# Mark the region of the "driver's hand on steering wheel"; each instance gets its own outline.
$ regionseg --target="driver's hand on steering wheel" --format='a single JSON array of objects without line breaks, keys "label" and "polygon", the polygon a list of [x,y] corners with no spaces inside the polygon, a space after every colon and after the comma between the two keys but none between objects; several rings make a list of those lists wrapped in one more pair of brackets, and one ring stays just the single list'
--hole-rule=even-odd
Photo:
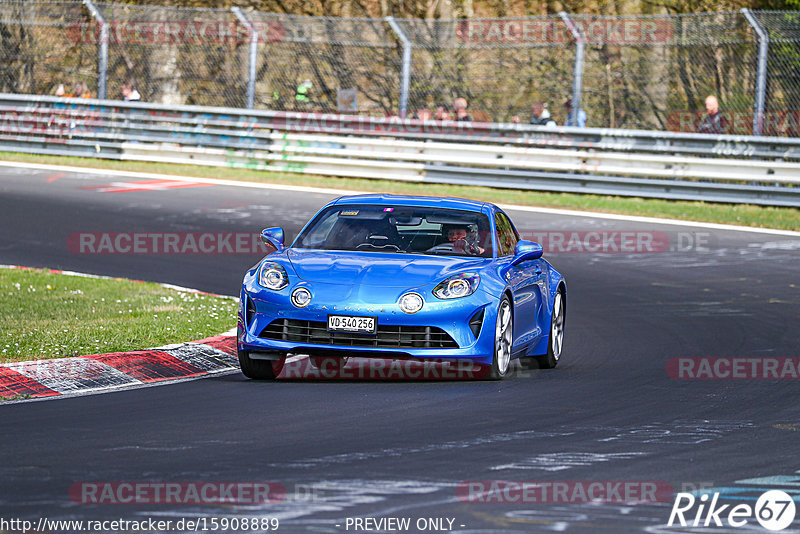
[{"label": "driver's hand on steering wheel", "polygon": [[479,255],[484,253],[484,249],[476,244],[468,241],[464,238],[451,242],[453,243],[453,250],[456,252],[468,254],[473,255]]}]

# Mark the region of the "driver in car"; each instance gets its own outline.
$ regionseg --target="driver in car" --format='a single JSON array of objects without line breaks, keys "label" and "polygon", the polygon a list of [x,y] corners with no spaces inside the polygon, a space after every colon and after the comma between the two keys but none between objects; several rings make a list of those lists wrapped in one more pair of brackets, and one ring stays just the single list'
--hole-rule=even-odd
[{"label": "driver in car", "polygon": [[447,227],[446,234],[448,242],[451,243],[455,252],[464,253],[472,255],[478,255],[483,254],[484,249],[471,240],[467,239],[469,233],[467,226],[459,225],[452,225]]}]

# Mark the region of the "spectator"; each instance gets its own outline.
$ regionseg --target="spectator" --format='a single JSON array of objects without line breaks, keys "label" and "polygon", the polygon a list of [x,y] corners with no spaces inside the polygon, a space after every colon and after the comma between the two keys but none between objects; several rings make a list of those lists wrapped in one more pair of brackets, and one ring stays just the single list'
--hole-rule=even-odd
[{"label": "spectator", "polygon": [[552,127],[557,125],[555,121],[551,117],[549,112],[544,104],[540,102],[536,102],[532,105],[531,112],[531,117],[530,124],[535,125]]},{"label": "spectator", "polygon": [[412,118],[417,120],[426,121],[431,120],[432,114],[429,109],[421,108],[416,111]]},{"label": "spectator", "polygon": [[91,98],[92,96],[90,92],[86,83],[84,82],[77,82],[75,88],[75,96],[81,98]]},{"label": "spectator", "polygon": [[433,119],[442,121],[451,119],[450,113],[447,110],[445,105],[439,104],[436,109],[433,115]]},{"label": "spectator", "polygon": [[313,84],[310,79],[305,79],[302,83],[297,86],[295,98],[296,102],[304,105],[310,103],[310,96],[309,91],[313,88]]},{"label": "spectator", "polygon": [[121,91],[122,99],[125,101],[140,101],[141,97],[140,93],[136,90],[132,81],[127,81],[122,84]]},{"label": "spectator", "polygon": [[455,118],[456,121],[471,121],[473,120],[466,110],[468,106],[466,98],[461,97],[457,97],[454,101],[453,105]]},{"label": "spectator", "polygon": [[80,81],[74,85],[73,93],[67,93],[62,96],[66,97],[87,98],[91,98],[92,96],[88,89],[87,83]]},{"label": "spectator", "polygon": [[719,110],[719,104],[717,98],[712,95],[708,95],[705,100],[705,105],[707,113],[699,125],[697,131],[698,133],[715,134],[721,134],[728,133],[729,129],[729,124],[727,120]]},{"label": "spectator", "polygon": [[[565,126],[576,126],[573,122],[572,111],[572,98],[565,100],[564,106],[566,114],[566,119]],[[583,128],[586,127],[587,115],[584,110],[579,108],[577,114],[577,127]]]},{"label": "spectator", "polygon": [[63,83],[59,83],[56,88],[55,91],[55,96],[57,96],[62,97],[66,95],[66,92],[65,87]]}]

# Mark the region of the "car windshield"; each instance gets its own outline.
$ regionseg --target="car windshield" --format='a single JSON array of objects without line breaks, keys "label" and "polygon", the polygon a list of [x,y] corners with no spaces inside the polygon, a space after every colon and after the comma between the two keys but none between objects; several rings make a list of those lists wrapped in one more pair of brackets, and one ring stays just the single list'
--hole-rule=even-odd
[{"label": "car windshield", "polygon": [[492,240],[488,216],[478,212],[427,207],[361,205],[335,206],[327,208],[317,215],[297,239],[294,246],[298,248],[329,250],[362,251],[484,257],[492,257]]}]

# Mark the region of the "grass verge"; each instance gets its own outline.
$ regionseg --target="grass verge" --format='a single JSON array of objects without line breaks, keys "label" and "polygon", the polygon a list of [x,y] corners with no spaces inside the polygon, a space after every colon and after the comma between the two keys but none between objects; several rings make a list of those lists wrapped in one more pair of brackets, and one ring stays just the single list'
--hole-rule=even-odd
[{"label": "grass verge", "polygon": [[72,157],[46,156],[0,152],[0,160],[32,163],[79,166],[113,170],[121,170],[267,183],[321,187],[343,191],[363,191],[460,197],[502,203],[656,217],[800,231],[800,209],[734,204],[722,204],[698,202],[541,192],[395,181],[326,177],[313,175],[176,164],[122,161]]},{"label": "grass verge", "polygon": [[57,274],[44,270],[0,269],[0,363],[134,350],[199,339],[224,332],[235,326],[237,303],[231,299],[169,289],[153,283],[144,283],[121,279],[100,279]]}]

